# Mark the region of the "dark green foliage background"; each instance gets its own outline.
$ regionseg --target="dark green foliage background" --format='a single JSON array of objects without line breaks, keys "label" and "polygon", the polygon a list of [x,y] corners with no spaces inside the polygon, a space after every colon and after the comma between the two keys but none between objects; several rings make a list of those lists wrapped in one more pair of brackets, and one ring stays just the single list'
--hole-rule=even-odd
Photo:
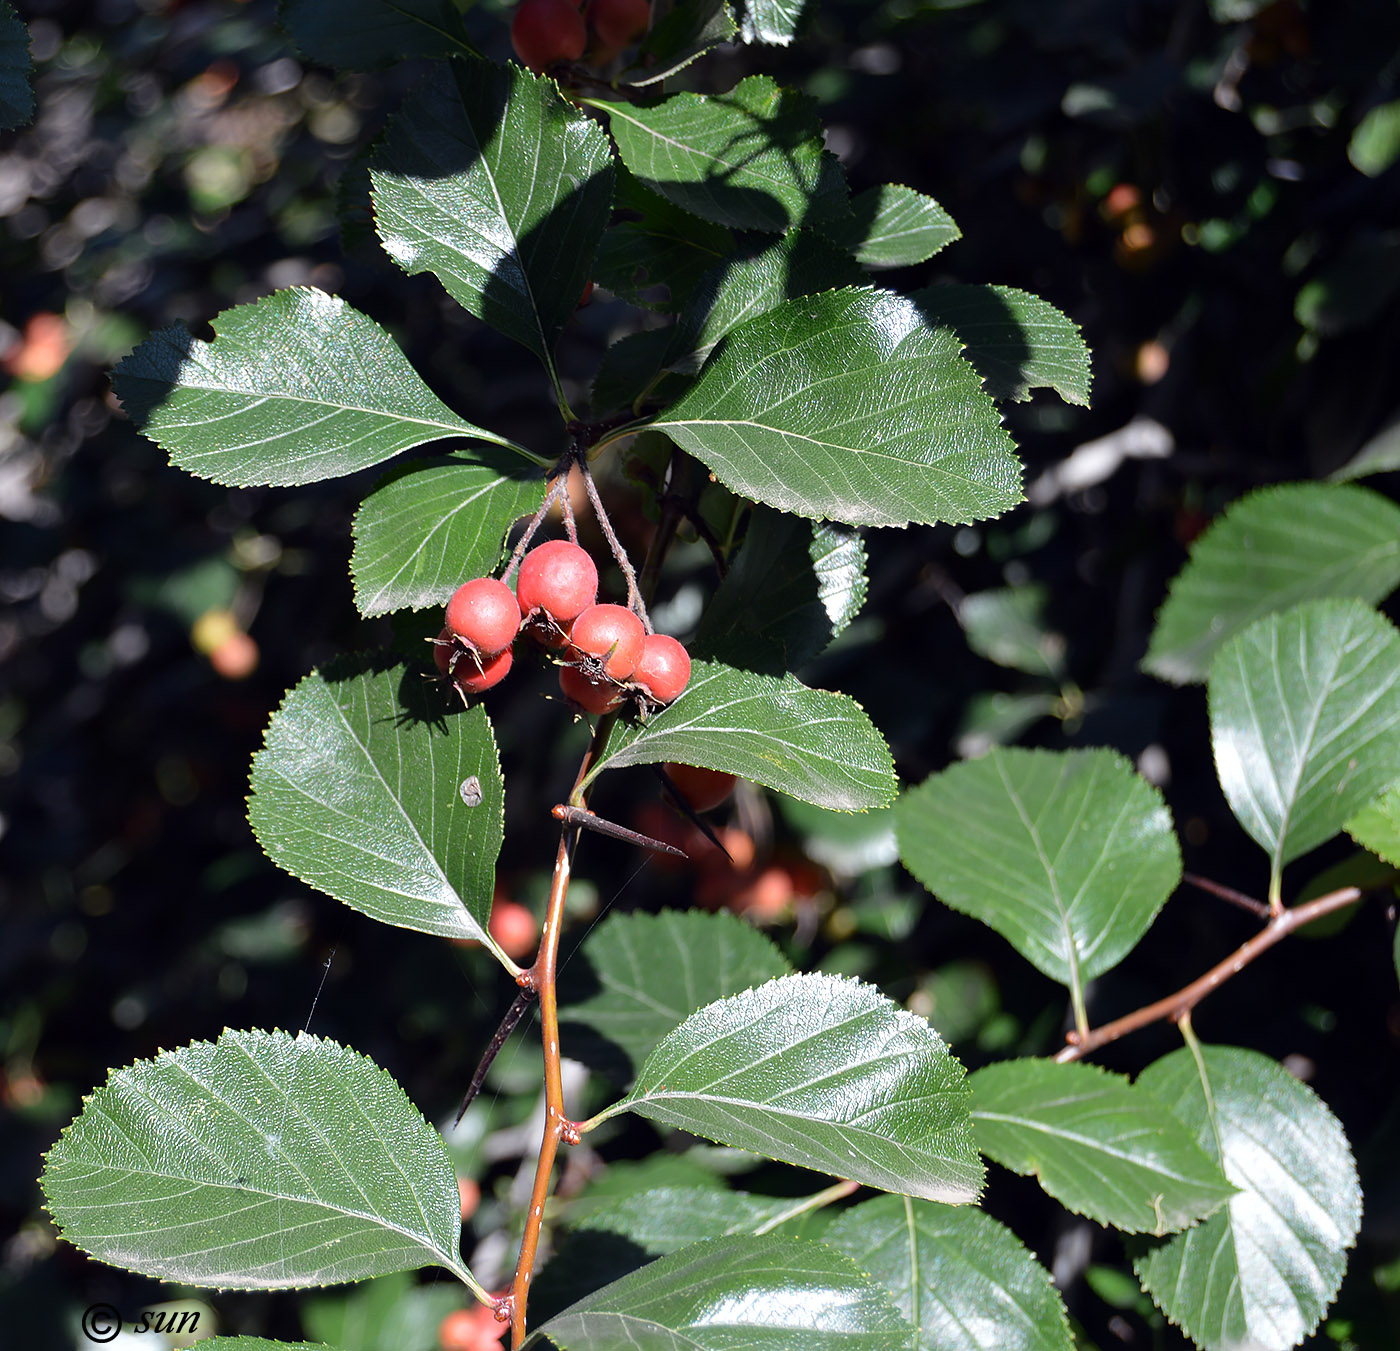
[{"label": "dark green foliage background", "polygon": [[[224,490],[172,470],[115,410],[105,371],[149,332],[181,319],[203,336],[217,311],[294,283],[333,291],[389,328],[437,394],[462,415],[549,454],[561,436],[539,367],[449,301],[432,277],[402,277],[354,217],[338,222],[336,186],[423,67],[341,77],[298,61],[266,1],[39,1],[23,7],[35,43],[37,123],[0,139],[0,343],[11,347],[34,314],[66,314],[76,346],[57,374],[1,391],[0,710],[0,1232],[0,1327],[33,1351],[71,1345],[76,1312],[102,1298],[133,1315],[159,1288],[55,1245],[38,1207],[38,1158],[108,1068],[232,1027],[302,1027],[332,953],[312,1029],[353,1046],[391,1072],[434,1122],[447,1118],[511,991],[483,956],[382,926],[310,892],[261,858],[244,819],[247,766],[270,711],[313,664],[388,640],[388,622],[357,619],[347,571],[351,515],[375,473],[293,490]],[[1039,497],[999,521],[964,530],[867,531],[871,591],[863,615],[803,679],[855,695],[890,740],[903,781],[916,784],[976,739],[978,696],[1083,699],[1082,712],[1036,720],[1010,735],[1025,744],[1162,750],[1187,869],[1262,894],[1268,864],[1232,819],[1213,775],[1202,690],[1172,688],[1138,671],[1154,616],[1194,534],[1227,503],[1260,483],[1325,477],[1393,417],[1400,383],[1400,169],[1367,178],[1346,157],[1352,130],[1372,105],[1394,98],[1400,15],[1388,0],[1225,5],[1182,0],[823,1],[793,48],[732,49],[686,72],[675,86],[722,89],[757,71],[815,95],[854,189],[898,181],[937,197],[965,235],[929,264],[891,277],[904,290],[943,279],[1022,286],[1079,321],[1095,358],[1092,412],[1041,394],[1007,414]],[[1400,1339],[1399,1009],[1387,922],[1374,904],[1333,939],[1292,939],[1202,1006],[1200,1035],[1291,1059],[1344,1122],[1361,1166],[1366,1219],[1340,1300],[1312,1344],[1379,1348]],[[794,962],[864,975],[896,999],[935,994],[934,1018],[969,1065],[1058,1045],[1063,995],[975,922],[936,905],[898,868],[866,872],[838,895],[836,919],[773,931]],[[539,675],[510,681],[489,703],[508,780],[502,876],[521,900],[539,900],[554,830],[544,811],[566,791],[580,742]],[[1122,1264],[1119,1239],[1059,1212],[1031,1183],[993,1169],[986,1206],[1067,1279],[1066,1301],[1096,1347],[1183,1345],[1142,1300],[1114,1310],[1085,1284],[1084,1262]],[[1254,931],[1251,917],[1186,890],[1169,903],[1139,951],[1090,991],[1091,1014],[1105,1020],[1180,986]],[[993,664],[971,650],[949,603],[963,594],[1035,583],[1047,588],[1046,628],[1063,637],[1064,683]],[[691,882],[592,839],[580,864],[600,903],[652,909],[689,904]],[[1168,458],[1128,458],[1097,481],[1059,492],[1053,472],[1073,450],[1140,417],[1163,425],[1175,446]],[[192,620],[225,605],[249,623],[262,660],[247,682],[222,681],[189,643]],[[578,313],[559,347],[563,379],[582,391],[625,310],[601,299]],[[215,1297],[226,1331],[303,1336],[297,1295]],[[493,1125],[521,1120],[537,1086],[537,1053],[526,1044],[497,1063]],[[658,790],[642,768],[604,780],[598,809],[625,821]],[[1105,1052],[1101,1063],[1131,1073],[1178,1041],[1159,1027]],[[715,586],[703,547],[676,552],[661,594]],[[635,547],[646,524],[636,491],[605,461],[623,537]],[[466,20],[487,55],[508,54],[501,4],[481,3]],[[1116,183],[1138,186],[1144,201],[1127,235],[1103,207]],[[476,1237],[502,1221],[510,1167],[495,1165]],[[1349,852],[1340,843],[1289,868],[1285,896]],[[655,1139],[640,1123],[606,1145],[612,1159],[647,1153]],[[1169,358],[1154,384],[1139,377],[1149,341]],[[778,812],[779,849],[797,849],[801,834]],[[805,1186],[773,1168],[753,1190]]]}]

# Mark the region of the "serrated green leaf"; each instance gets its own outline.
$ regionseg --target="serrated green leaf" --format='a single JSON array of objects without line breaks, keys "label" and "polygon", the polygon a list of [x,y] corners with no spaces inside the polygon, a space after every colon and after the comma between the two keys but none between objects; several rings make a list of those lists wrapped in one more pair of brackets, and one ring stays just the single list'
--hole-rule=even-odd
[{"label": "serrated green leaf", "polygon": [[344,69],[369,70],[417,57],[435,58],[476,51],[464,33],[458,8],[444,0],[340,0],[332,7],[319,0],[281,0],[277,17],[301,53],[318,63]]},{"label": "serrated green leaf", "polygon": [[27,28],[9,0],[0,0],[0,130],[13,130],[30,123],[34,112],[34,98],[31,79],[33,68],[29,52],[30,41]]},{"label": "serrated green leaf", "polygon": [[635,305],[664,312],[679,312],[702,275],[717,263],[731,256],[737,247],[734,235],[727,228],[701,220],[645,188],[633,175],[620,167],[616,175],[615,222],[605,233],[594,262],[593,275],[595,282]]},{"label": "serrated green leaf", "polygon": [[1139,777],[1125,759],[1106,748],[1062,753],[994,747],[985,758],[952,766],[902,796],[895,809],[897,837],[905,866],[943,902],[990,925],[1047,975],[1075,989],[1113,967],[1135,946],[1179,881],[1182,864],[1169,813],[1158,791]]},{"label": "serrated green leaf", "polygon": [[823,149],[821,127],[814,101],[802,93],[782,88],[768,76],[749,76],[724,95],[677,94],[652,107],[589,100],[609,115],[609,126],[625,165],[643,184],[677,206],[707,221],[726,227],[783,233],[811,218],[840,216],[848,209],[845,180],[838,160]]},{"label": "serrated green leaf", "polygon": [[304,484],[351,473],[382,462],[407,449],[440,439],[464,437],[520,450],[507,440],[459,418],[430,392],[384,329],[339,298],[298,286],[225,311],[213,320],[214,342],[198,341],[179,325],[156,332],[113,370],[114,389],[137,428],[167,451],[173,464],[201,477],[233,486]]},{"label": "serrated green leaf", "polygon": [[865,552],[859,534],[843,527],[806,521],[759,506],[753,512],[743,544],[705,612],[690,648],[692,654],[775,676],[797,668],[820,653],[859,611],[866,595]]},{"label": "serrated green leaf", "polygon": [[1400,763],[1400,635],[1382,616],[1355,600],[1313,601],[1257,621],[1223,647],[1212,662],[1208,688],[1214,757],[1221,786],[1236,818],[1271,858],[1270,898],[1278,897],[1282,865],[1338,834],[1349,817],[1389,787]]},{"label": "serrated green leaf", "polygon": [[579,1233],[605,1233],[626,1237],[651,1254],[662,1257],[695,1242],[741,1235],[753,1235],[799,1209],[803,1198],[760,1196],[741,1191],[696,1187],[666,1187],[629,1196],[590,1214]]},{"label": "serrated green leaf", "polygon": [[230,1337],[218,1337],[198,1342],[202,1351],[334,1351],[323,1343],[298,1342],[294,1343],[249,1336],[234,1336]]},{"label": "serrated green leaf", "polygon": [[665,328],[644,330],[626,335],[610,344],[605,352],[594,378],[590,393],[591,405],[596,414],[636,407],[645,395],[650,401],[660,397],[668,384],[684,388],[685,378],[664,373],[663,362],[670,343],[670,329]]},{"label": "serrated green leaf", "polygon": [[994,398],[1026,401],[1034,388],[1052,388],[1068,403],[1088,407],[1091,379],[1090,354],[1077,326],[1054,306],[1034,295],[1011,287],[950,284],[924,288],[911,297],[930,323],[950,326],[964,345],[966,357],[982,376],[988,393]]},{"label": "serrated green leaf", "polygon": [[857,1205],[843,1212],[823,1235],[822,1242],[848,1255],[893,1295],[897,1308],[917,1327],[912,1351],[1074,1351],[1064,1306],[1048,1272],[1008,1229],[977,1208],[955,1208],[886,1195]]},{"label": "serrated green leaf", "polygon": [[366,496],[352,524],[354,543],[350,564],[357,606],[367,618],[404,608],[420,609],[445,602],[463,581],[490,573],[500,561],[505,537],[514,521],[539,509],[546,488],[543,475],[501,451],[456,452],[448,456],[415,461],[392,472]]},{"label": "serrated green leaf", "polygon": [[883,184],[852,197],[850,214],[828,223],[819,222],[817,227],[845,249],[862,265],[873,270],[907,266],[925,261],[962,235],[959,229],[942,207],[932,198],[903,185]]},{"label": "serrated green leaf", "polygon": [[437,1334],[444,1317],[463,1306],[463,1292],[455,1283],[437,1282],[420,1286],[410,1273],[402,1272],[361,1283],[348,1294],[336,1293],[328,1296],[304,1298],[298,1303],[303,1330],[331,1346],[359,1351],[443,1351]]},{"label": "serrated green leaf", "polygon": [[907,1351],[910,1329],[885,1292],[845,1256],[814,1242],[770,1235],[713,1240],[693,1245],[648,1265],[599,1290],[535,1330],[527,1345],[544,1338],[563,1351],[614,1351],[623,1345],[634,1351],[788,1351]]},{"label": "serrated green leaf", "polygon": [[784,301],[860,282],[862,273],[856,263],[820,236],[805,230],[795,230],[746,257],[737,254],[715,265],[698,281],[672,332],[665,365],[673,370],[689,373],[697,372],[717,342],[734,327],[748,319],[771,310]]},{"label": "serrated green leaf", "polygon": [[630,1094],[605,1115],[624,1109],[724,1144],[891,1191],[957,1203],[976,1199],[983,1169],[973,1146],[964,1071],[926,1021],[896,1006],[873,987],[828,974],[788,975],[702,1008],[669,1035],[649,1055]]},{"label": "serrated green leaf", "polygon": [[1074,1212],[1126,1231],[1160,1235],[1176,1231],[1219,1209],[1234,1193],[1215,1161],[1176,1120],[1163,1112],[1159,1101],[1124,1078],[1089,1064],[1018,1058],[989,1065],[969,1076],[977,1146],[984,1154],[1019,1174],[1036,1174],[1044,1189]]},{"label": "serrated green leaf", "polygon": [[577,956],[561,973],[560,1018],[569,1024],[570,1054],[591,1065],[620,1071],[628,1080],[660,1041],[699,1007],[791,971],[790,964],[766,936],[732,914],[664,911],[659,914],[613,914],[587,936]]},{"label": "serrated green leaf", "polygon": [[1393,866],[1400,867],[1400,784],[1396,784],[1345,822],[1344,829],[1361,846]]},{"label": "serrated green leaf", "polygon": [[617,727],[594,773],[610,768],[671,761],[729,772],[816,805],[843,810],[861,810],[890,803],[898,789],[889,749],[861,706],[845,695],[809,689],[789,675],[778,679],[708,661],[696,661],[688,687],[674,703],[639,726]]},{"label": "serrated green leaf", "polygon": [[1142,669],[1176,683],[1204,680],[1217,651],[1257,619],[1310,599],[1349,597],[1376,604],[1400,584],[1400,507],[1381,495],[1356,485],[1310,483],[1281,485],[1258,490],[1233,503],[1192,545],[1189,561],[1173,581],[1157,619]]},{"label": "serrated green leaf", "polygon": [[635,65],[623,72],[618,82],[636,87],[649,86],[667,78],[682,69],[717,44],[730,40],[739,31],[725,0],[682,0],[652,28],[642,41]]},{"label": "serrated green leaf", "polygon": [[1050,629],[1043,615],[1050,596],[1046,587],[1030,582],[1021,586],[983,591],[966,596],[958,607],[957,613],[972,651],[998,664],[1028,673],[1058,680],[1064,675],[1065,640],[1063,635]]},{"label": "serrated green leaf", "polygon": [[1400,418],[1384,427],[1362,447],[1350,461],[1330,476],[1333,481],[1347,481],[1400,468]]},{"label": "serrated green leaf", "polygon": [[1217,1215],[1151,1249],[1134,1264],[1144,1288],[1168,1317],[1208,1351],[1257,1346],[1286,1350],[1310,1335],[1337,1292],[1360,1221],[1361,1197],[1353,1158],[1340,1124],[1317,1096],[1272,1060],[1253,1051],[1233,1047],[1203,1046],[1178,1050],[1149,1066],[1137,1081],[1188,1128],[1239,1191]]},{"label": "serrated green leaf", "polygon": [[216,1043],[199,1042],[113,1072],[46,1156],[42,1183],[48,1208],[67,1240],[101,1260],[164,1280],[203,1286],[262,1289],[331,1284],[436,1264],[465,1277],[459,1254],[460,1199],[453,1170],[441,1138],[384,1071],[352,1050],[308,1034],[226,1030]]},{"label": "serrated green leaf", "polygon": [[816,7],[810,0],[744,0],[744,16],[742,24],[742,35],[745,42],[785,46],[790,44],[806,11]]},{"label": "serrated green leaf", "polygon": [[689,392],[658,416],[655,426],[703,461],[730,489],[783,511],[858,525],[963,523],[999,514],[1020,500],[1020,464],[997,413],[950,331],[929,326],[912,301],[891,293],[862,287],[786,302],[733,328],[716,348]]},{"label": "serrated green leaf", "polygon": [[275,863],[308,884],[381,921],[427,933],[480,940],[506,961],[486,930],[503,830],[503,785],[491,726],[481,706],[454,713],[443,688],[413,667],[364,658],[341,660],[302,679],[273,716],[252,767],[249,819],[259,843]]},{"label": "serrated green leaf", "polygon": [[613,159],[603,130],[564,99],[553,82],[516,67],[475,60],[453,61],[428,80],[391,121],[371,165],[377,227],[386,251],[411,275],[430,270],[468,311],[534,352],[551,371],[553,346],[583,292],[612,204]]}]

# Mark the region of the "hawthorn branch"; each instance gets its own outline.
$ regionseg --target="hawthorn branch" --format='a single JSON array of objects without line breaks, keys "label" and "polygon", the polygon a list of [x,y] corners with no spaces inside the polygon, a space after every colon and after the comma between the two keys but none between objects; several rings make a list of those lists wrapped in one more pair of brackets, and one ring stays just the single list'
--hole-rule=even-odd
[{"label": "hawthorn branch", "polygon": [[1292,932],[1324,916],[1360,900],[1363,894],[1357,887],[1345,887],[1306,903],[1280,910],[1270,918],[1264,929],[1203,975],[1173,994],[1083,1034],[1073,1030],[1066,1034],[1067,1045],[1053,1058],[1060,1063],[1076,1061],[1105,1045],[1154,1022],[1167,1019],[1179,1023],[1188,1016],[1199,1002]]}]

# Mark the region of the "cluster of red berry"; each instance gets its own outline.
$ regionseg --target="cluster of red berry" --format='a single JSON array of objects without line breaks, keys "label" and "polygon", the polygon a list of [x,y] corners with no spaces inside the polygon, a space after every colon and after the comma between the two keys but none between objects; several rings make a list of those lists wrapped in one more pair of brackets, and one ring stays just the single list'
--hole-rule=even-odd
[{"label": "cluster of red berry", "polygon": [[560,687],[568,699],[589,713],[601,714],[617,709],[628,696],[647,706],[668,705],[687,685],[692,664],[684,646],[672,637],[648,632],[640,617],[625,606],[596,603],[599,576],[591,556],[576,544],[556,539],[530,550],[521,561],[515,593],[503,581],[490,577],[472,579],[458,588],[447,604],[444,628],[433,643],[437,669],[466,697],[483,693],[502,681],[513,665],[512,644],[520,631],[561,654]]},{"label": "cluster of red berry", "polygon": [[539,72],[560,62],[579,60],[590,47],[590,29],[592,34],[591,55],[595,63],[603,63],[634,42],[650,26],[650,0],[591,0],[582,13],[576,0],[522,0],[515,13],[511,29],[512,45],[521,63]]}]

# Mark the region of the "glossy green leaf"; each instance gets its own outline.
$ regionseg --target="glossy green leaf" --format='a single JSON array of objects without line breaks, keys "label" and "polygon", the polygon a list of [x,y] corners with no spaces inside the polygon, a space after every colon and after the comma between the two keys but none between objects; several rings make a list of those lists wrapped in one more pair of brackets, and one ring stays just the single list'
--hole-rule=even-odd
[{"label": "glossy green leaf", "polygon": [[911,1351],[1074,1351],[1064,1307],[1047,1271],[1008,1229],[975,1207],[955,1208],[888,1195],[866,1201],[843,1212],[823,1235],[821,1241],[847,1255],[893,1295],[896,1305],[918,1330]]},{"label": "glossy green leaf", "polygon": [[571,1054],[590,1064],[621,1069],[628,1080],[661,1040],[700,1007],[791,971],[790,964],[767,937],[729,912],[668,911],[611,915],[587,936],[575,958],[561,972],[560,1017],[571,1026],[567,1034]]},{"label": "glossy green leaf", "polygon": [[823,149],[821,127],[814,102],[808,96],[780,87],[768,76],[749,76],[724,95],[677,94],[650,108],[624,103],[589,101],[609,115],[609,126],[625,165],[643,184],[685,211],[718,225],[780,234],[817,216],[839,216],[847,210],[845,179],[837,159]]},{"label": "glossy green leaf", "polygon": [[1271,857],[1270,896],[1277,896],[1282,865],[1338,834],[1349,817],[1385,791],[1394,780],[1400,759],[1400,635],[1381,615],[1355,600],[1313,601],[1257,621],[1222,648],[1212,664],[1208,689],[1215,763],[1223,791],[1237,819]]},{"label": "glossy green leaf", "polygon": [[907,266],[925,261],[962,235],[953,220],[934,199],[900,184],[883,184],[852,197],[850,214],[829,223],[818,223],[818,227],[868,269],[877,269]]},{"label": "glossy green leaf", "polygon": [[654,1048],[629,1095],[608,1114],[624,1109],[721,1143],[886,1190],[957,1203],[975,1200],[984,1173],[973,1144],[964,1071],[926,1021],[900,1008],[871,986],[824,973],[789,975],[701,1008]]},{"label": "glossy green leaf", "polygon": [[855,262],[818,234],[797,229],[748,256],[732,256],[715,265],[698,281],[672,332],[666,363],[670,369],[687,372],[697,371],[720,338],[743,321],[773,309],[782,302],[861,282],[861,271]]},{"label": "glossy green leaf", "polygon": [[1359,450],[1354,457],[1331,476],[1333,481],[1345,481],[1391,471],[1400,468],[1400,420],[1395,420],[1386,425]]},{"label": "glossy green leaf", "polygon": [[420,1285],[411,1272],[401,1272],[360,1283],[348,1293],[338,1291],[322,1296],[302,1297],[298,1310],[304,1332],[331,1346],[359,1351],[443,1351],[437,1332],[445,1316],[463,1306],[463,1291],[455,1283],[442,1280]]},{"label": "glossy green leaf", "polygon": [[1065,638],[1047,625],[1044,613],[1049,597],[1048,589],[1034,582],[1020,586],[982,591],[966,596],[958,607],[958,617],[973,651],[997,664],[1052,679],[1061,679],[1064,673]]},{"label": "glossy green leaf", "polygon": [[1264,487],[1237,501],[1194,542],[1187,565],[1172,582],[1167,600],[1159,611],[1143,669],[1175,683],[1203,680],[1217,651],[1257,619],[1311,599],[1351,597],[1375,604],[1400,585],[1400,507],[1376,492],[1354,485],[1310,483]]},{"label": "glossy green leaf", "polygon": [[1074,989],[1113,967],[1135,946],[1181,878],[1180,852],[1161,793],[1140,778],[1125,759],[1106,748],[1062,753],[996,747],[984,759],[956,764],[903,795],[896,808],[896,830],[904,865],[943,902],[995,928],[1044,973]]},{"label": "glossy green leaf", "polygon": [[664,1187],[623,1198],[589,1215],[581,1233],[606,1233],[626,1237],[649,1253],[659,1257],[704,1240],[768,1232],[770,1227],[801,1208],[804,1198],[760,1196],[741,1191],[696,1187]]},{"label": "glossy green leaf", "polygon": [[715,46],[731,39],[739,31],[728,5],[722,0],[683,0],[658,21],[642,41],[636,63],[623,72],[619,82],[637,87],[649,86],[669,77]]},{"label": "glossy green leaf", "polygon": [[233,1336],[231,1337],[218,1337],[198,1342],[202,1351],[334,1351],[323,1343],[298,1342],[294,1343],[249,1336]]},{"label": "glossy green leaf", "polygon": [[812,0],[744,0],[744,14],[741,31],[744,41],[785,46],[790,44],[804,15],[816,7]]},{"label": "glossy green leaf", "polygon": [[503,785],[491,727],[481,706],[454,711],[439,682],[427,680],[421,670],[376,659],[344,659],[301,680],[273,716],[252,767],[249,819],[260,844],[274,862],[308,884],[383,922],[447,937],[476,939],[499,951],[486,931],[503,828]]},{"label": "glossy green leaf", "polygon": [[358,610],[367,617],[405,608],[420,609],[445,602],[463,581],[492,572],[500,561],[506,534],[515,521],[536,511],[544,498],[544,476],[505,452],[459,451],[447,456],[415,461],[392,472],[365,498],[353,521],[354,544],[350,565]]},{"label": "glossy green leaf", "polygon": [[386,251],[410,274],[431,271],[467,310],[532,351],[550,366],[554,344],[582,294],[612,206],[613,159],[603,130],[564,99],[554,83],[517,67],[466,59],[450,63],[428,79],[390,123],[371,165],[377,228]]},{"label": "glossy green leaf", "polygon": [[965,356],[983,377],[987,392],[994,398],[1026,401],[1035,388],[1053,388],[1067,403],[1088,407],[1091,381],[1090,354],[1077,326],[1059,310],[1035,295],[1008,286],[946,285],[924,288],[911,297],[930,323],[950,326],[966,348]]},{"label": "glossy green leaf", "polygon": [[277,17],[300,51],[316,63],[344,69],[368,70],[417,57],[433,58],[475,51],[462,28],[459,8],[446,0],[341,0],[329,7],[320,0],[282,0]]},{"label": "glossy green leaf", "polygon": [[33,119],[34,99],[32,84],[32,63],[29,52],[30,41],[27,28],[9,0],[0,0],[0,130],[13,130],[28,124]]},{"label": "glossy green leaf", "polygon": [[196,340],[180,325],[156,332],[113,370],[113,386],[136,426],[169,453],[172,464],[199,476],[227,485],[296,485],[341,476],[382,462],[407,449],[436,440],[464,437],[510,447],[512,443],[459,418],[433,395],[383,328],[336,297],[298,286],[224,312],[214,319],[215,341]]},{"label": "glossy green leaf", "polygon": [[845,810],[861,810],[889,803],[898,787],[888,747],[861,707],[846,695],[809,689],[790,676],[775,678],[707,661],[696,661],[688,687],[674,703],[639,726],[617,726],[595,773],[608,768],[673,761],[729,772],[816,805]]},{"label": "glossy green leaf", "polygon": [[618,170],[615,203],[617,221],[606,231],[597,253],[592,274],[595,282],[633,304],[665,312],[679,311],[702,276],[717,263],[732,256],[738,245],[729,229],[703,221],[644,187],[634,176],[622,169]]},{"label": "glossy green leaf", "polygon": [[1020,500],[1020,466],[999,416],[950,331],[928,325],[913,302],[890,292],[848,288],[785,303],[732,329],[712,354],[690,391],[659,416],[655,425],[704,462],[732,490],[787,512],[854,524],[961,523],[998,515]]},{"label": "glossy green leaf", "polygon": [[389,1076],[366,1058],[331,1041],[302,1034],[226,1030],[216,1043],[199,1042],[113,1072],[47,1154],[42,1182],[48,1209],[68,1241],[101,1260],[164,1280],[203,1286],[261,1289],[333,1284],[436,1263],[465,1276],[458,1252],[461,1207],[455,1176],[442,1140]]},{"label": "glossy green leaf", "polygon": [[885,1292],[845,1256],[814,1242],[770,1235],[761,1238],[737,1237],[699,1243],[648,1265],[599,1290],[536,1329],[527,1346],[544,1339],[565,1351],[736,1351],[908,1351],[910,1329]]},{"label": "glossy green leaf", "polygon": [[1217,1210],[1233,1193],[1215,1159],[1200,1147],[1191,1133],[1163,1111],[1157,1099],[1120,1076],[1084,1063],[1058,1063],[1052,1060],[1016,1059],[989,1065],[969,1076],[977,1145],[984,1154],[1019,1174],[1035,1174],[1045,1189],[1072,1211],[1123,1230],[1161,1235],[1178,1230]]},{"label": "glossy green leaf", "polygon": [[759,506],[751,517],[743,545],[705,611],[690,649],[693,654],[776,676],[793,669],[819,654],[859,611],[866,595],[865,550],[859,534],[843,527],[809,522]]},{"label": "glossy green leaf", "polygon": [[668,375],[662,368],[670,340],[670,329],[644,329],[624,336],[608,347],[596,372],[591,389],[591,405],[594,413],[605,413],[620,409],[632,409],[645,396],[653,400],[663,396],[668,383],[677,386],[672,396],[685,387],[686,377]]},{"label": "glossy green leaf", "polygon": [[1170,1319],[1208,1351],[1247,1347],[1290,1348],[1308,1337],[1337,1292],[1360,1221],[1361,1196],[1354,1162],[1342,1128],[1323,1102],[1277,1063],[1253,1051],[1233,1047],[1205,1046],[1178,1050],[1149,1066],[1137,1081],[1190,1130],[1239,1191],[1217,1215],[1151,1249],[1134,1264],[1143,1286]]},{"label": "glossy green leaf", "polygon": [[1400,784],[1396,784],[1345,822],[1345,830],[1359,845],[1392,865],[1400,867]]}]

